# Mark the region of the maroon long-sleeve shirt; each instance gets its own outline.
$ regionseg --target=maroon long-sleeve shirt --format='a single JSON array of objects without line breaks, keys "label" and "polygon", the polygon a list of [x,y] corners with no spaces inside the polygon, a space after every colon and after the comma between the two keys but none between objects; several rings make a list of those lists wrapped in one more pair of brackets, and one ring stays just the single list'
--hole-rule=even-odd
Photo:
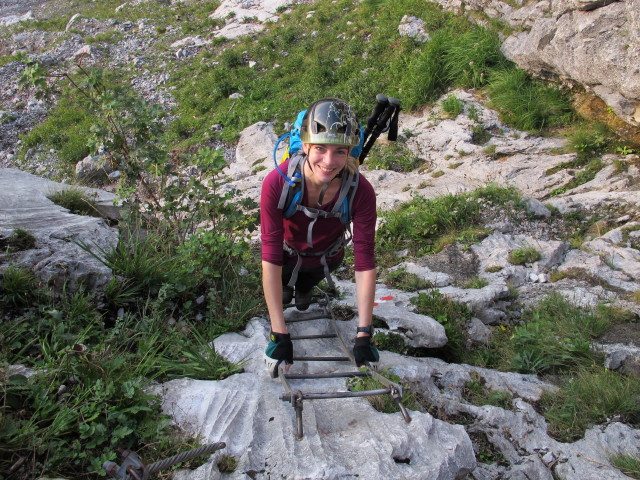
[{"label": "maroon long-sleeve shirt", "polygon": [[[262,251],[262,260],[277,265],[283,265],[285,252],[283,252],[283,240],[291,247],[300,252],[322,252],[332,245],[345,229],[345,225],[337,218],[318,218],[313,228],[312,241],[314,246],[310,248],[307,244],[308,227],[312,220],[303,213],[298,211],[290,218],[284,218],[282,210],[277,208],[285,180],[277,171],[273,170],[267,175],[262,185],[260,208]],[[366,271],[375,268],[374,248],[375,244],[376,200],[375,193],[370,183],[360,174],[359,183],[352,204],[352,226],[355,262],[353,267],[357,271]],[[302,256],[302,268],[321,267],[320,256]],[[322,206],[322,210],[330,211],[336,203],[337,195]],[[284,172],[288,171],[288,161],[278,166]],[[302,204],[307,205],[306,188]],[[333,259],[327,258],[328,263]]]}]

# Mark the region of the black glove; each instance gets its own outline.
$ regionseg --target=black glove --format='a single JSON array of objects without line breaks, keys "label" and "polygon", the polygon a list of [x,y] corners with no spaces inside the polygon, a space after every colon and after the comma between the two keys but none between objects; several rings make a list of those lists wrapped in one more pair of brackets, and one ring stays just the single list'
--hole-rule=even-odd
[{"label": "black glove", "polygon": [[265,351],[264,360],[271,378],[275,378],[279,376],[278,369],[279,366],[284,360],[286,364],[293,364],[293,346],[290,338],[290,334],[284,334],[272,332],[270,334],[270,341]]},{"label": "black glove", "polygon": [[371,345],[371,336],[363,336],[355,338],[355,344],[353,348],[353,352],[357,367],[367,364],[375,368],[379,359],[379,353],[375,345]]}]

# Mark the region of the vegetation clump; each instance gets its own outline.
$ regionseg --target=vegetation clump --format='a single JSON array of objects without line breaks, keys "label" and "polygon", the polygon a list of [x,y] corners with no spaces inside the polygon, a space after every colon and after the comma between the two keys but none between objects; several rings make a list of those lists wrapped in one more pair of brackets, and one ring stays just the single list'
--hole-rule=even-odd
[{"label": "vegetation clump", "polygon": [[434,289],[427,292],[419,292],[418,296],[409,299],[415,307],[415,312],[423,315],[427,315],[433,318],[444,326],[446,335],[448,340],[446,345],[439,349],[434,350],[433,354],[449,362],[462,362],[465,355],[465,338],[464,331],[467,324],[471,318],[472,311],[467,305],[457,302],[444,295],[438,289]]},{"label": "vegetation clump", "polygon": [[463,399],[471,404],[480,406],[489,405],[499,407],[507,410],[511,410],[511,402],[512,398],[510,393],[505,391],[492,389],[487,387],[485,379],[476,371],[470,372],[471,380],[464,385],[463,392]]},{"label": "vegetation clump", "polygon": [[32,249],[36,246],[36,239],[31,233],[21,228],[15,228],[9,237],[0,237],[0,249],[4,250],[8,253],[14,253],[14,252]]},{"label": "vegetation clump", "polygon": [[519,265],[530,264],[535,262],[541,258],[540,252],[534,247],[529,246],[524,247],[516,249],[511,251],[508,257],[508,261],[514,265]]},{"label": "vegetation clump", "polygon": [[101,216],[95,205],[95,201],[82,190],[75,188],[68,189],[62,190],[48,196],[52,202],[69,210],[71,213],[79,215],[96,216]]},{"label": "vegetation clump", "polygon": [[519,195],[513,188],[505,188],[489,185],[469,193],[455,195],[449,194],[432,200],[417,196],[392,211],[382,213],[383,221],[377,234],[380,251],[398,251],[406,249],[413,255],[422,255],[439,252],[444,246],[453,242],[473,243],[487,235],[480,223],[482,209],[487,205],[502,205],[511,204],[518,208],[522,208]]}]

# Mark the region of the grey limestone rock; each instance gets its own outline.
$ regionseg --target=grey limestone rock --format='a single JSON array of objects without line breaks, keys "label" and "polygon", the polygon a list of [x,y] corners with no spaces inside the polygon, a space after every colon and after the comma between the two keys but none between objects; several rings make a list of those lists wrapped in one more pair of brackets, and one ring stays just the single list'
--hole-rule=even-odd
[{"label": "grey limestone rock", "polygon": [[[0,227],[6,230],[20,228],[25,230],[36,238],[35,249],[0,255],[0,269],[4,270],[10,263],[30,268],[45,282],[52,285],[59,291],[65,286],[70,291],[74,291],[82,285],[89,290],[100,290],[113,276],[111,270],[77,245],[83,243],[97,252],[108,251],[117,245],[119,236],[115,228],[111,227],[101,218],[76,215],[70,213],[65,209],[54,204],[47,196],[55,192],[69,187],[16,169],[0,167]],[[95,193],[101,201],[113,201],[113,195],[98,190],[86,189],[87,192]]]}]

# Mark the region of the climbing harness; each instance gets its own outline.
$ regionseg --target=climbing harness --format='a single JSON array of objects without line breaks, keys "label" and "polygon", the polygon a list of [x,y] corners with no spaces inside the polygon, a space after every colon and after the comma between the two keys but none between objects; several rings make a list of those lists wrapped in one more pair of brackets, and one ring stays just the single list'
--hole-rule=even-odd
[{"label": "climbing harness", "polygon": [[[309,400],[348,398],[381,395],[389,395],[398,407],[406,423],[411,422],[411,417],[402,403],[403,393],[403,387],[393,382],[376,371],[371,365],[368,364],[353,371],[337,371],[326,373],[286,374],[282,365],[278,366],[281,381],[284,391],[280,398],[284,401],[290,402],[295,411],[296,419],[296,439],[301,440],[304,435],[302,414],[304,401]],[[322,292],[323,297],[319,303],[322,308],[321,310],[313,310],[299,316],[285,320],[287,323],[302,322],[328,318],[331,331],[327,333],[304,335],[291,335],[291,340],[298,342],[305,340],[336,339],[343,355],[313,356],[293,356],[295,362],[334,362],[338,365],[345,362],[349,362],[356,368],[356,364],[352,351],[348,347],[337,325],[337,320],[333,312],[329,307],[329,296],[317,287]],[[313,380],[333,378],[354,378],[357,377],[370,377],[382,384],[385,388],[365,391],[347,391],[313,392],[303,391],[300,386],[294,387],[291,382],[303,380],[308,384]]]}]

